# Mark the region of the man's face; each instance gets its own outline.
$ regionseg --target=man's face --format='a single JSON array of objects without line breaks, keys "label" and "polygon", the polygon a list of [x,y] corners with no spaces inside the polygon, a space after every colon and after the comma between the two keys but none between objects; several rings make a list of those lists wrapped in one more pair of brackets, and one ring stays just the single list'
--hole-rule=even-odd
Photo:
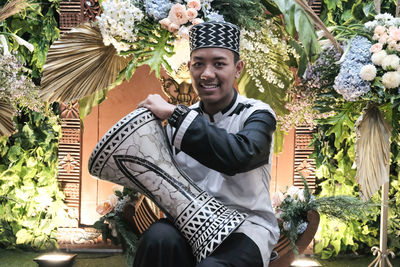
[{"label": "man's face", "polygon": [[236,64],[234,61],[234,55],[232,51],[222,48],[201,48],[192,52],[190,61],[188,64],[190,71],[193,85],[202,101],[206,107],[212,105],[219,108],[220,110],[226,107],[232,99],[234,93],[233,88],[236,78],[238,78],[243,68],[243,63],[240,59]]}]

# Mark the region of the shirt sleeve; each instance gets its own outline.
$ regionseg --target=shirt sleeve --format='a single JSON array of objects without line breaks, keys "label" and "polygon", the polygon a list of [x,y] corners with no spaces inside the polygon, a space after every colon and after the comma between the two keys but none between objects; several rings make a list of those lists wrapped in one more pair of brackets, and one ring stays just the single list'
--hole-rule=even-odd
[{"label": "shirt sleeve", "polygon": [[269,159],[270,150],[273,138],[273,134],[276,128],[276,121],[272,114],[266,110],[259,110],[252,113],[244,123],[244,127],[238,132],[234,134],[228,133],[225,129],[219,128],[207,121],[203,116],[199,116],[197,112],[191,111],[177,130],[179,143],[173,145],[207,167],[228,175],[233,175],[251,170],[267,163]]}]

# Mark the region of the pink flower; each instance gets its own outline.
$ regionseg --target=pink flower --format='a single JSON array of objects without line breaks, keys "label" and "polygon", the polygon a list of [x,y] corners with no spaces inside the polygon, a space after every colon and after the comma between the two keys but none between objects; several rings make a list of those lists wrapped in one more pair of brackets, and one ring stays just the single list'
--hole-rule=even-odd
[{"label": "pink flower", "polygon": [[380,36],[380,35],[375,33],[372,38],[374,40],[379,40]]},{"label": "pink flower", "polygon": [[187,6],[188,8],[192,8],[198,11],[199,10],[201,9],[201,5],[199,0],[190,0],[189,2],[188,0]]},{"label": "pink flower", "polygon": [[385,33],[382,35],[381,36],[378,41],[378,42],[382,44],[386,44],[387,43],[387,39],[389,38],[388,34]]},{"label": "pink flower", "polygon": [[395,41],[399,41],[400,39],[400,29],[396,28],[391,31],[389,33],[390,38]]},{"label": "pink flower", "polygon": [[400,51],[400,44],[397,44],[396,47],[396,49],[399,53]]},{"label": "pink flower", "polygon": [[169,18],[165,18],[159,21],[159,24],[160,22],[162,28],[168,30],[169,27],[172,22],[171,21]]},{"label": "pink flower", "polygon": [[199,24],[204,22],[205,21],[199,18],[196,18],[192,20],[192,24],[195,25]]},{"label": "pink flower", "polygon": [[396,50],[397,44],[397,42],[396,41],[393,41],[389,42],[387,49],[388,48],[390,50]]},{"label": "pink flower", "polygon": [[189,20],[191,21],[195,18],[196,18],[198,14],[197,10],[193,8],[189,8],[187,11],[187,15]]},{"label": "pink flower", "polygon": [[386,27],[379,25],[374,29],[374,33],[381,35],[385,33],[386,31]]},{"label": "pink flower", "polygon": [[[182,4],[176,4],[171,7],[168,18],[174,23],[179,26],[188,22],[188,17],[186,9]],[[178,28],[179,30],[179,27]]]},{"label": "pink flower", "polygon": [[171,23],[168,28],[169,31],[174,33],[178,31],[179,29],[179,25],[175,24],[176,23]]},{"label": "pink flower", "polygon": [[384,46],[380,43],[375,43],[377,44],[372,45],[370,49],[371,54],[372,53],[375,53],[381,51],[383,47]]},{"label": "pink flower", "polygon": [[117,203],[118,199],[115,195],[110,195],[109,199],[105,201],[104,201],[99,205],[97,206],[96,210],[99,214],[104,216],[113,210]]}]

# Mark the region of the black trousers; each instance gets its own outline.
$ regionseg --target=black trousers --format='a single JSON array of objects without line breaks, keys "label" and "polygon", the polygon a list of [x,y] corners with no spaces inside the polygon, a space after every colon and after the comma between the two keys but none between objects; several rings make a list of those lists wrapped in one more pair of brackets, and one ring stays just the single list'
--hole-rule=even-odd
[{"label": "black trousers", "polygon": [[190,247],[188,243],[174,225],[165,219],[161,219],[149,227],[143,234],[139,242],[134,261],[133,267],[220,267],[224,266],[235,267],[263,267],[261,254],[256,244],[248,237],[242,233],[233,233],[207,258],[197,264]]}]

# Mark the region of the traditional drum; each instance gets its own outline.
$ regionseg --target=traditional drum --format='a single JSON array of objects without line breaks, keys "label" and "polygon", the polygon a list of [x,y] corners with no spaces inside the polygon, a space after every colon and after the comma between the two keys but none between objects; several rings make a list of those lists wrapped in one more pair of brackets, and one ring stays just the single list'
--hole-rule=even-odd
[{"label": "traditional drum", "polygon": [[213,252],[223,240],[239,226],[244,220],[246,215],[228,208],[201,189],[182,171],[177,167],[171,155],[171,150],[161,123],[149,110],[141,108],[134,111],[115,124],[104,136],[97,145],[91,155],[89,162],[89,173],[96,177],[138,190],[143,193],[160,207],[167,216],[172,219],[174,223],[191,245],[194,255],[199,262]]}]

